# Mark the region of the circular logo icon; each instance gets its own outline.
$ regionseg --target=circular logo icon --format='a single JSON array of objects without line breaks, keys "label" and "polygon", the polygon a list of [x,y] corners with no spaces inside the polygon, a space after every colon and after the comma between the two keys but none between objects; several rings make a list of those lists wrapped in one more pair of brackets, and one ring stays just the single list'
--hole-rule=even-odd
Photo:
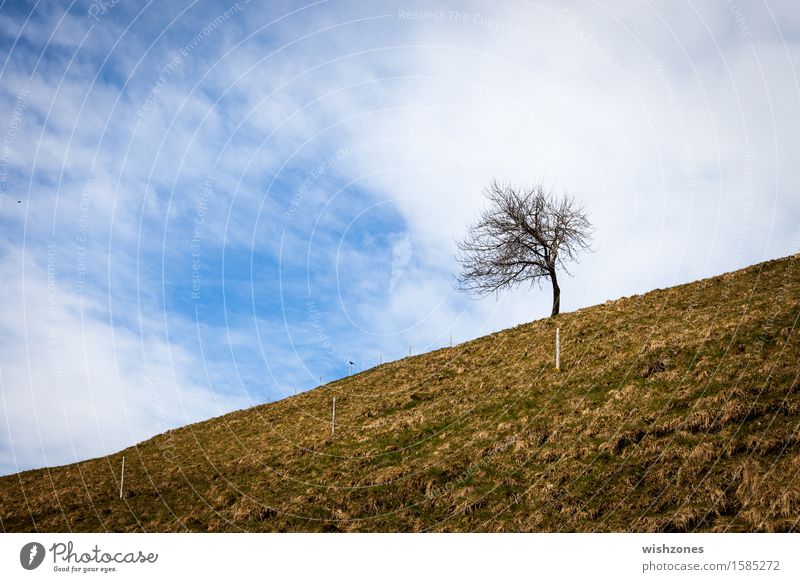
[{"label": "circular logo icon", "polygon": [[20,562],[23,568],[27,570],[32,570],[41,565],[45,557],[45,549],[43,545],[37,542],[30,542],[23,546],[20,552]]}]

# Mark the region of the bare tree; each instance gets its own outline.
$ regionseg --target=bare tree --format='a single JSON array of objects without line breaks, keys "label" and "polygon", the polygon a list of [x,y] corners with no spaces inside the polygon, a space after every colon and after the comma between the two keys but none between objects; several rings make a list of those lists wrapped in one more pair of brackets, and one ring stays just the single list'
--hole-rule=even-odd
[{"label": "bare tree", "polygon": [[521,188],[493,182],[484,192],[489,204],[481,213],[477,222],[470,226],[464,240],[458,243],[461,271],[458,278],[461,289],[480,295],[491,294],[527,281],[540,284],[542,279],[549,279],[553,289],[553,302],[551,316],[558,314],[560,309],[560,289],[557,278],[557,269],[563,269],[568,275],[567,264],[576,260],[580,251],[590,250],[590,240],[593,229],[584,208],[568,195],[555,196],[540,185]]}]

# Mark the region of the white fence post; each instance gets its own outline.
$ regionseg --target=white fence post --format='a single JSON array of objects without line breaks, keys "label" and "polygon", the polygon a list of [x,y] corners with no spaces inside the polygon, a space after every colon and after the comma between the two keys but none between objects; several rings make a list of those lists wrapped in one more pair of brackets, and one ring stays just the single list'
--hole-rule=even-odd
[{"label": "white fence post", "polygon": [[333,397],[332,406],[332,415],[331,434],[334,435],[335,433],[336,411],[336,399],[337,398]]},{"label": "white fence post", "polygon": [[125,458],[123,455],[122,460],[121,476],[120,483],[120,487],[119,496],[121,500],[123,497],[123,492],[124,474],[125,462]]},{"label": "white fence post", "polygon": [[555,366],[557,370],[560,370],[560,328],[557,328],[556,333],[555,357]]}]

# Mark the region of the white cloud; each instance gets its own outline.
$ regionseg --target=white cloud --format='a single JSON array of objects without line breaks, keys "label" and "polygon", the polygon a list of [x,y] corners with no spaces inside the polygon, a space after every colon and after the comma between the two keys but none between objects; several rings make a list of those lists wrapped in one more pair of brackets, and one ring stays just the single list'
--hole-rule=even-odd
[{"label": "white cloud", "polygon": [[250,404],[243,394],[217,393],[204,384],[203,361],[165,338],[163,329],[145,313],[138,313],[140,328],[135,331],[113,323],[107,308],[69,289],[56,248],[43,257],[7,249],[0,265],[0,278],[7,282],[5,299],[0,307],[0,378],[2,382],[0,472],[4,474],[33,467],[67,463],[107,454],[169,429],[226,412]]}]

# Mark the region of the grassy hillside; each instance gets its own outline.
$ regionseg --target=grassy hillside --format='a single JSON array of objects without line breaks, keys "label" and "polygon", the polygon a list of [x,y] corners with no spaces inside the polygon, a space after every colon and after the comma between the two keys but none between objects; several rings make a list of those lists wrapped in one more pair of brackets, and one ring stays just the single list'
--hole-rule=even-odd
[{"label": "grassy hillside", "polygon": [[[387,364],[300,395],[175,430],[103,459],[0,478],[0,522],[4,531],[797,531],[800,527],[800,340],[800,254],[702,281],[619,300],[510,329],[454,347]],[[561,327],[563,370],[553,370],[553,347],[555,327]],[[126,455],[125,498],[116,495],[121,455]],[[337,397],[337,432],[330,436],[331,397]]]}]

